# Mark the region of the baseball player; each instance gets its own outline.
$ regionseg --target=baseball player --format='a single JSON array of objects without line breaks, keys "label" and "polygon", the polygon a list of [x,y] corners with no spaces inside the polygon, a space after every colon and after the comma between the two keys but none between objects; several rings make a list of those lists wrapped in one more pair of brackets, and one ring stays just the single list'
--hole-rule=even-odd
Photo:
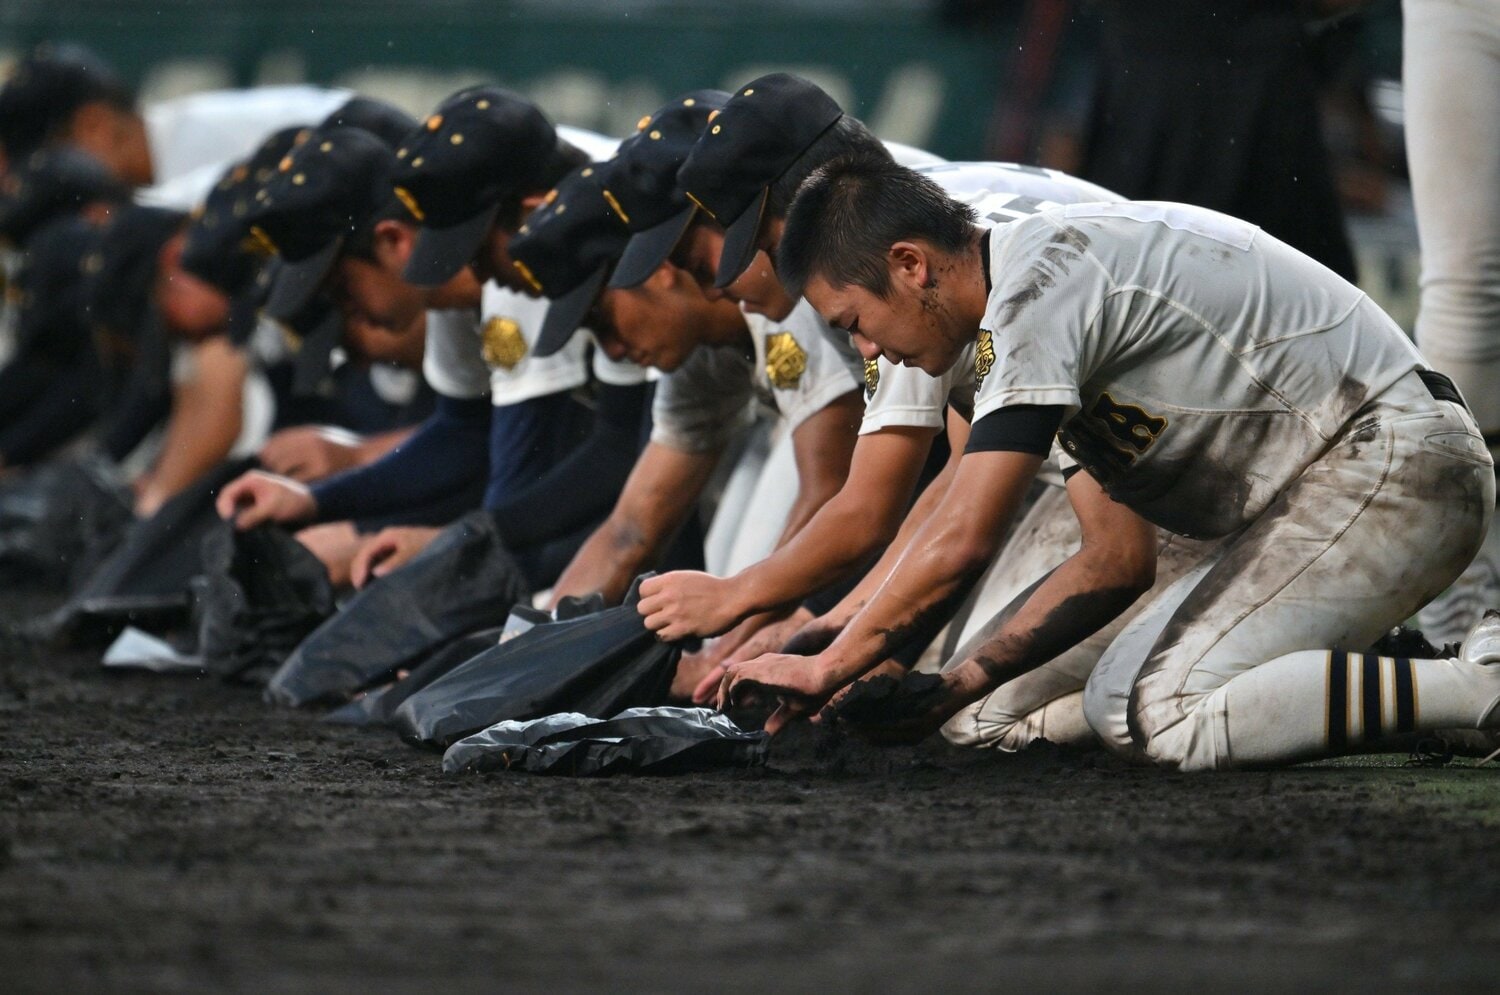
[{"label": "baseball player", "polygon": [[1056,435],[1066,455],[1069,498],[1081,522],[1082,548],[991,620],[984,643],[932,688],[906,688],[860,713],[874,735],[920,738],[1000,683],[1053,658],[1105,624],[1152,586],[1156,525],[1179,534],[1225,540],[1205,561],[1153,599],[1107,650],[1085,688],[1085,717],[1103,742],[1124,755],[1187,771],[1295,762],[1379,742],[1391,733],[1500,724],[1500,614],[1481,623],[1451,660],[1390,659],[1333,649],[1367,645],[1450,583],[1478,549],[1493,510],[1494,467],[1461,397],[1447,378],[1430,370],[1398,327],[1353,286],[1252,226],[1210,211],[1166,203],[1079,204],[991,228],[923,177],[882,161],[831,166],[799,193],[779,249],[780,272],[871,357],[878,354],[940,375],[979,328],[991,334],[997,356],[976,396],[974,429],[954,483],[881,590],[816,658],[769,656],[728,668],[726,697],[748,684],[771,688],[784,700],[773,725],[827,697],[880,662],[893,639],[935,625],[983,567]]},{"label": "baseball player", "polygon": [[557,585],[555,595],[599,590],[617,598],[637,573],[652,562],[689,513],[737,427],[744,426],[758,391],[775,405],[792,440],[798,473],[793,504],[782,525],[783,540],[794,534],[842,483],[859,411],[857,356],[824,334],[820,323],[805,306],[778,323],[747,313],[718,297],[706,298],[688,274],[662,259],[633,287],[606,287],[630,236],[624,217],[649,225],[656,215],[678,213],[687,202],[679,193],[673,204],[673,178],[692,144],[729,95],[713,91],[699,91],[677,99],[646,119],[612,162],[583,168],[564,181],[511,245],[511,255],[555,300],[539,351],[560,346],[586,314],[604,350],[662,370],[654,405],[652,438],[607,522],[587,543]]},{"label": "baseball player", "polygon": [[283,86],[198,93],[140,108],[130,87],[99,57],[79,46],[42,44],[21,60],[0,90],[0,141],[7,159],[17,159],[38,148],[58,144],[74,146],[94,156],[126,183],[144,188],[141,199],[153,205],[186,211],[199,204],[226,165],[249,155],[266,135],[283,127],[320,120],[350,100],[350,92],[307,86]]}]

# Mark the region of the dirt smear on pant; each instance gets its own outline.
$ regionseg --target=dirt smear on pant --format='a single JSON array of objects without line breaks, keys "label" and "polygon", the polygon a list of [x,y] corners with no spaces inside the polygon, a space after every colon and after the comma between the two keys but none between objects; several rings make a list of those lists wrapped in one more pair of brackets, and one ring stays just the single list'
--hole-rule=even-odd
[{"label": "dirt smear on pant", "polygon": [[[1500,824],[1500,770],[1345,764],[1267,773],[1189,776],[1126,768],[1106,756],[1040,748],[1016,756],[955,750],[935,741],[917,749],[875,750],[802,729],[775,743],[769,768],[668,778],[548,779],[512,774],[444,778],[436,754],[414,751],[388,734],[326,726],[209,679],[106,675],[93,654],[33,654],[5,645],[0,661],[0,947],[8,989],[297,990],[695,989],[922,990],[1026,985],[1060,989],[1251,983],[1284,986],[1492,987],[1500,971],[1500,864],[1493,847]],[[36,608],[34,599],[3,595],[0,615]]]}]

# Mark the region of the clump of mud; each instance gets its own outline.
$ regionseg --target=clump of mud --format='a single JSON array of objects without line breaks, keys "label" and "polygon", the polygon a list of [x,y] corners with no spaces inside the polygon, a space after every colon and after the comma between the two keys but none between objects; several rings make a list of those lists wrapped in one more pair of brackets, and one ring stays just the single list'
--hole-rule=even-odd
[{"label": "clump of mud", "polygon": [[884,675],[855,683],[845,695],[829,707],[829,717],[841,722],[856,724],[887,724],[916,719],[928,713],[939,702],[943,680],[938,674],[910,673],[899,679]]}]

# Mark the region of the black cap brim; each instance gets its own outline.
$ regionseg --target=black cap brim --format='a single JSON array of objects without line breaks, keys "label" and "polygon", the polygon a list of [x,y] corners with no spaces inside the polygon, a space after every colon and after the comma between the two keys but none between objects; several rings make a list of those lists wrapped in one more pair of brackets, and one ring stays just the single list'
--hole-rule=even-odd
[{"label": "black cap brim", "polygon": [[769,187],[761,191],[757,200],[726,228],[715,285],[718,290],[726,288],[748,269],[757,250],[757,237],[769,194]]},{"label": "black cap brim", "polygon": [[289,261],[283,258],[274,275],[264,310],[271,318],[284,321],[290,319],[303,309],[326,280],[343,246],[343,238],[339,237],[312,255],[296,262]]},{"label": "black cap brim", "polygon": [[679,213],[653,227],[632,235],[608,284],[612,288],[632,288],[638,286],[653,274],[676,248],[694,217],[697,206],[690,204]]},{"label": "black cap brim", "polygon": [[343,326],[342,315],[338,309],[329,307],[303,336],[293,366],[292,392],[294,396],[310,396],[316,394],[320,385],[330,372],[332,351],[341,343]]},{"label": "black cap brim", "polygon": [[446,228],[422,227],[419,231],[403,275],[405,281],[422,286],[439,286],[451,279],[473,260],[479,251],[498,212],[499,204],[494,204],[467,220]]},{"label": "black cap brim", "polygon": [[609,267],[604,265],[577,287],[558,298],[551,300],[540,333],[532,354],[542,359],[554,354],[563,348],[582,324],[585,317],[597,299],[609,274]]}]

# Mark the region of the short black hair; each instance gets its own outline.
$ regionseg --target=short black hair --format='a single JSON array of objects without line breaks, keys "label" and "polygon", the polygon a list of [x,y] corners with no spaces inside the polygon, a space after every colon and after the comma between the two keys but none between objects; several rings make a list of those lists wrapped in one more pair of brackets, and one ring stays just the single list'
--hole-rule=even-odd
[{"label": "short black hair", "polygon": [[977,216],[971,207],[953,200],[930,178],[894,162],[888,157],[844,157],[819,169],[802,185],[789,211],[777,255],[778,277],[790,295],[801,296],[809,278],[818,274],[833,287],[857,286],[883,298],[889,293],[888,248],[897,241],[921,239],[950,254],[964,252],[973,240]]},{"label": "short black hair", "polygon": [[813,172],[833,161],[848,157],[868,157],[893,162],[890,154],[881,141],[858,119],[845,114],[813,141],[779,178],[770,185],[765,210],[765,218],[785,218],[799,188]]}]

